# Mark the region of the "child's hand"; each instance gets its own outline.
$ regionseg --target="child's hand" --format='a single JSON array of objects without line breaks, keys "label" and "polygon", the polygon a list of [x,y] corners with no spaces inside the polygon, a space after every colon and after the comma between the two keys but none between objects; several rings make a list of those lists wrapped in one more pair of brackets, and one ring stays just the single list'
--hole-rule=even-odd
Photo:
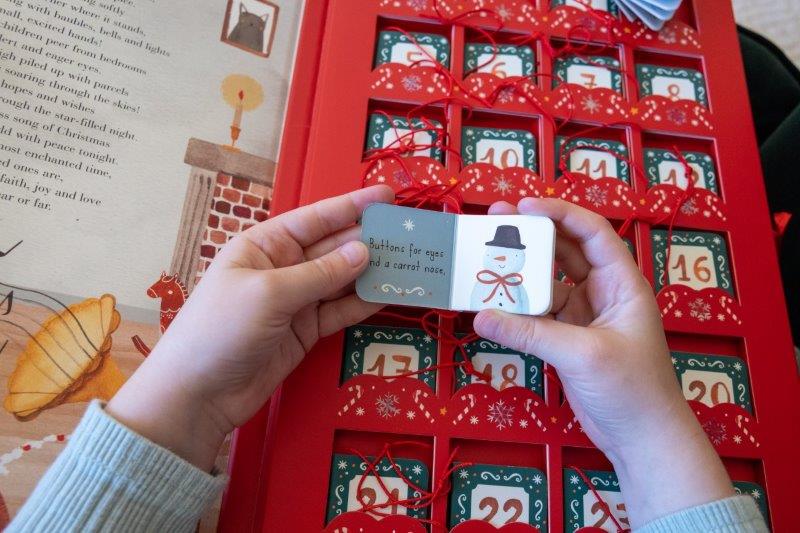
[{"label": "child's hand", "polygon": [[[474,328],[479,335],[521,351],[536,355],[556,368],[568,400],[587,434],[612,462],[619,477],[632,526],[639,526],[650,520],[684,508],[732,495],[732,488],[722,465],[680,392],[671,362],[658,309],[649,283],[644,279],[627,247],[604,218],[560,199],[528,199],[519,202],[518,213],[548,216],[557,226],[556,261],[576,285],[572,287],[556,281],[551,317],[527,317],[495,311],[482,311],[475,317]],[[490,210],[491,214],[515,214],[518,210],[508,203],[497,203]]]},{"label": "child's hand", "polygon": [[319,339],[376,313],[382,306],[361,301],[353,291],[353,282],[367,265],[368,249],[359,240],[360,228],[354,225],[368,203],[393,201],[391,188],[376,186],[306,206],[258,224],[230,241],[222,250],[150,356],[110,402],[108,412],[133,429],[203,468],[209,468],[225,435],[251,417]]}]

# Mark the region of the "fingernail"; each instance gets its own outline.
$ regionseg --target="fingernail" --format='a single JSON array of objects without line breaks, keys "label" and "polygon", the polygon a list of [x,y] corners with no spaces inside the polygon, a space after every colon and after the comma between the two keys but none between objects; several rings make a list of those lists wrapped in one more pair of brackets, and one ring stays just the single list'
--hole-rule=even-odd
[{"label": "fingernail", "polygon": [[483,310],[477,314],[474,320],[473,327],[479,335],[486,337],[492,335],[496,327],[497,319],[496,314],[491,310]]},{"label": "fingernail", "polygon": [[365,246],[359,241],[350,241],[342,246],[340,249],[340,253],[345,257],[349,264],[353,267],[359,266],[364,260],[367,252]]},{"label": "fingernail", "polygon": [[526,210],[530,209],[534,206],[536,202],[535,198],[529,197],[525,197],[527,198],[524,198],[518,202],[518,209],[521,210]]}]

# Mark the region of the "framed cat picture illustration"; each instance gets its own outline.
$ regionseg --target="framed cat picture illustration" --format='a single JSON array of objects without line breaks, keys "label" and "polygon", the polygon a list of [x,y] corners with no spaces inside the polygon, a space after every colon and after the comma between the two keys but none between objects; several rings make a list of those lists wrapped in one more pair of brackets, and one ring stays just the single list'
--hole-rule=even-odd
[{"label": "framed cat picture illustration", "polygon": [[229,0],[223,26],[221,40],[226,43],[263,57],[269,57],[273,43],[279,9],[278,5],[267,0]]}]

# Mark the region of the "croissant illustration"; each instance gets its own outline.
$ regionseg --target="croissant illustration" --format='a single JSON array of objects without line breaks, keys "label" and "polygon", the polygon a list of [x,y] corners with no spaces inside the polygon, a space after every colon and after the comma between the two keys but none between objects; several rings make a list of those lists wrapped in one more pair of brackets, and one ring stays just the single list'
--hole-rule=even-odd
[{"label": "croissant illustration", "polygon": [[106,294],[98,298],[91,298],[70,306],[60,313],[50,316],[42,325],[41,329],[32,335],[17,361],[16,367],[8,381],[8,394],[4,401],[4,408],[21,421],[32,419],[44,410],[63,404],[87,401],[94,398],[109,399],[119,389],[126,379],[110,356],[112,333],[118,328],[121,318],[115,307],[116,301],[112,295]]}]

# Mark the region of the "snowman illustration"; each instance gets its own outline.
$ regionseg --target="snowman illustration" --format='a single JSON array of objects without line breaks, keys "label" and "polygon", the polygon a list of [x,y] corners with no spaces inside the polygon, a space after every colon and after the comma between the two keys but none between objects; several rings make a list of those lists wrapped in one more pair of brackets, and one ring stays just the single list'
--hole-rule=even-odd
[{"label": "snowman illustration", "polygon": [[508,225],[500,225],[496,229],[493,239],[485,243],[486,247],[483,259],[483,269],[476,274],[476,282],[471,294],[471,310],[477,310],[487,308],[493,308],[519,314],[528,314],[528,297],[523,284],[524,278],[520,272],[525,262],[525,246],[521,242],[519,230],[516,226]]}]

